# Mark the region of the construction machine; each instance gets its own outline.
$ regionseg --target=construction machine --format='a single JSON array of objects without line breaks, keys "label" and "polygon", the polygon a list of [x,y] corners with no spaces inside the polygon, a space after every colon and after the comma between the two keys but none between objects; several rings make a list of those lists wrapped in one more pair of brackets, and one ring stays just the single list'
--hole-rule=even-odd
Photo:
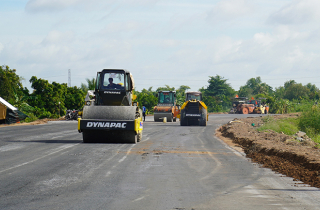
[{"label": "construction machine", "polygon": [[167,122],[176,122],[177,116],[179,112],[179,107],[176,103],[176,92],[174,91],[159,91],[157,94],[158,99],[158,103],[157,106],[154,107],[154,122],[163,121],[164,117],[168,118],[167,119]]},{"label": "construction machine", "polygon": [[142,117],[142,112],[138,106],[132,101],[137,97],[131,93],[134,88],[134,81],[130,72],[122,69],[103,69],[102,71],[97,73],[96,84],[94,92],[94,100],[90,100],[90,103],[85,104],[80,118],[78,118],[78,131],[83,133],[83,143],[98,142],[107,142],[112,141],[134,143],[134,144],[140,141],[142,137],[143,124]]},{"label": "construction machine", "polygon": [[229,113],[230,114],[239,114],[240,112],[239,106],[240,108],[242,104],[246,104],[248,100],[248,98],[246,97],[236,97],[233,99],[232,106],[232,107]]},{"label": "construction machine", "polygon": [[249,100],[245,103],[238,104],[236,108],[236,113],[245,114],[268,114],[269,110],[269,106],[266,104],[262,102],[263,97],[257,100],[253,99]]},{"label": "construction machine", "polygon": [[186,95],[186,99],[183,105],[181,106],[180,113],[178,117],[180,120],[180,124],[181,126],[194,125],[206,126],[207,125],[208,117],[207,107],[203,101],[202,100],[202,93],[200,92],[187,92]]}]

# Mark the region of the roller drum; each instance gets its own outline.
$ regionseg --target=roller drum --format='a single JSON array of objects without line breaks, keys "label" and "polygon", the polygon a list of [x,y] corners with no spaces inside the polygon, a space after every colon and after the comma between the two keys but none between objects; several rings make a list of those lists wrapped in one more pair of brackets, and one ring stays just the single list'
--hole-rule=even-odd
[{"label": "roller drum", "polygon": [[[134,123],[136,116],[137,112],[136,112],[138,108],[135,106],[84,106],[82,118],[84,120],[105,120],[110,121],[115,120],[120,121],[118,120],[133,121]],[[83,135],[83,142],[86,143],[115,142],[125,142],[134,144],[141,140],[142,134],[143,133],[139,133],[139,137],[134,130],[107,130],[103,129],[99,130],[86,130],[86,129],[82,131]]]},{"label": "roller drum", "polygon": [[167,121],[170,122],[172,122],[173,119],[171,111],[170,113],[160,112],[162,113],[156,113],[155,111],[154,116],[154,121],[157,122],[162,121],[164,117],[167,117]]},{"label": "roller drum", "polygon": [[83,119],[98,119],[117,120],[135,120],[135,118],[137,107],[133,106],[85,106],[83,110],[82,120]]}]

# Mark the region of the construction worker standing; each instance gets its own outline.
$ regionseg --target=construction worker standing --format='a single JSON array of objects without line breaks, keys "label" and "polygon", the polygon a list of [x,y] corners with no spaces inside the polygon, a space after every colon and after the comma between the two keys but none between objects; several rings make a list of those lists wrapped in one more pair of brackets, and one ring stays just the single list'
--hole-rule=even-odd
[{"label": "construction worker standing", "polygon": [[146,111],[146,107],[144,106],[143,105],[142,109],[144,120],[145,122]]}]

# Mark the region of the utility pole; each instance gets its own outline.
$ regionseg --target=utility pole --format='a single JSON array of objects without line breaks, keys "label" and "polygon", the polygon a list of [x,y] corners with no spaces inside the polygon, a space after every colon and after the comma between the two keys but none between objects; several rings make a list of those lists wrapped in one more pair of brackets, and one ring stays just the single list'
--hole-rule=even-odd
[{"label": "utility pole", "polygon": [[68,86],[71,87],[71,71],[69,68],[68,73]]}]

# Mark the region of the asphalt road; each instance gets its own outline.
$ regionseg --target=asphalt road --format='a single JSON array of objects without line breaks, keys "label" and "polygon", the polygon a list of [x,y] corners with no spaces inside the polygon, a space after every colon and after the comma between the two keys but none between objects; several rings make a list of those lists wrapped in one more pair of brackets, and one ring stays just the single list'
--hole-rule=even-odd
[{"label": "asphalt road", "polygon": [[319,189],[306,186],[280,174],[275,173],[250,162],[244,155],[231,149],[214,135],[216,128],[234,118],[244,115],[210,115],[208,125],[204,127],[180,127],[179,122],[173,123],[153,123],[153,117],[148,116],[144,126],[143,140],[136,145],[111,143],[105,144],[82,144],[82,135],[76,131],[77,121],[66,121],[52,122],[42,125],[0,127],[0,209],[106,209],[139,209],[156,210],[177,209],[181,210],[218,209],[244,209],[248,210],[265,209],[320,209],[320,193]]}]

